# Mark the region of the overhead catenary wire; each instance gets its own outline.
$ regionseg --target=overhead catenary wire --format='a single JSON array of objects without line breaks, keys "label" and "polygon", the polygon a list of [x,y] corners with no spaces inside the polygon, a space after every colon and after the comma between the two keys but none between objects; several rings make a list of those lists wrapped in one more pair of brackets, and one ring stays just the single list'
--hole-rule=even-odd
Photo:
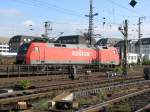
[{"label": "overhead catenary wire", "polygon": [[128,8],[120,4],[119,4],[116,2],[112,0],[105,0],[123,9],[129,12],[131,12],[137,15],[139,15],[139,13]]},{"label": "overhead catenary wire", "polygon": [[[78,12],[68,9],[67,9],[60,7],[59,7],[55,5],[53,5],[49,3],[44,1],[43,3],[37,0],[35,1],[33,1],[19,0],[20,1],[16,0],[18,2],[28,4],[33,7],[38,7],[43,9],[44,8],[50,9],[58,12],[61,13],[69,15],[71,15],[82,18],[86,18],[84,16],[84,14],[77,14]],[[103,22],[103,21],[99,19],[95,19],[99,22]],[[111,23],[114,24],[120,24],[118,23]],[[56,23],[58,23],[57,21]]]},{"label": "overhead catenary wire", "polygon": [[[30,1],[24,0],[14,0],[21,3],[28,4],[33,7],[35,7],[43,9],[43,10],[48,9],[59,12],[60,13],[67,15],[74,16],[76,17],[85,18],[84,15],[85,14],[78,13],[78,12],[71,9],[67,9],[60,6],[55,5],[49,2],[50,1],[35,0],[37,1],[31,0]],[[107,0],[112,2],[109,3],[113,3],[113,4],[118,6],[119,7],[129,11],[132,12],[137,13],[133,11],[128,8],[125,7],[111,0]],[[105,24],[116,25],[120,25],[121,23],[113,21],[115,22],[113,22],[112,23],[110,18],[109,21],[106,20],[107,23]],[[80,24],[80,23],[78,24],[77,22],[77,24],[76,23],[72,23],[75,25],[76,24],[76,25],[76,26],[80,25],[79,26],[83,25],[83,26],[86,25],[87,26],[86,22],[85,24],[84,23]],[[96,18],[97,24],[99,27],[99,22],[104,22],[98,18]],[[58,22],[53,21],[53,23],[59,24],[63,24],[64,23]],[[67,23],[67,22],[64,24],[69,24],[71,23]]]},{"label": "overhead catenary wire", "polygon": [[44,8],[50,9],[57,12],[67,15],[76,16],[76,17],[85,18],[83,13],[83,16],[82,14],[78,14],[78,13],[72,10],[67,9],[54,5],[53,5],[49,3],[44,1],[45,2],[41,1],[43,2],[37,0],[35,1],[18,0],[15,0],[16,2],[21,3],[27,4],[33,7],[38,7],[39,8],[46,9]]},{"label": "overhead catenary wire", "polygon": [[[63,7],[55,5],[54,5],[49,2],[37,0],[35,0],[39,2],[43,2],[43,3],[51,6],[58,9],[64,10],[66,12],[70,13],[74,15],[74,14],[80,16],[83,15],[81,13],[71,9],[67,9]],[[84,16],[82,16],[82,17],[83,17]]]},{"label": "overhead catenary wire", "polygon": [[[85,14],[78,14],[78,12],[72,10],[57,6],[57,5],[50,4],[49,2],[42,1],[38,0],[34,1],[18,0],[14,0],[21,3],[29,4],[30,6],[42,8],[42,9],[45,8],[53,10],[58,12],[61,13],[68,15],[74,16],[82,18],[86,18],[83,16]],[[109,21],[108,23],[112,25],[120,25],[120,23],[113,22]],[[112,1],[110,2],[114,3],[120,6],[121,7],[123,6],[121,6],[115,2],[111,0],[108,1]],[[104,22],[102,20],[98,19],[96,19],[96,21],[100,22]],[[124,9],[126,9],[125,6]],[[128,8],[127,10],[129,11]]]}]

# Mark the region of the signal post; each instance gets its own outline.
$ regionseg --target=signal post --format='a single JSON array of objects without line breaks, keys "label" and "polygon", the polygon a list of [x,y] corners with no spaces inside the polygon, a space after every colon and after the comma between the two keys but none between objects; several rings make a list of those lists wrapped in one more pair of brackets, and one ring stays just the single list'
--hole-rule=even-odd
[{"label": "signal post", "polygon": [[128,70],[127,63],[127,53],[128,39],[128,22],[129,21],[125,20],[124,25],[119,27],[120,28],[118,28],[121,33],[123,34],[124,38],[124,49],[123,62],[123,75],[126,76],[127,76],[127,68]]}]

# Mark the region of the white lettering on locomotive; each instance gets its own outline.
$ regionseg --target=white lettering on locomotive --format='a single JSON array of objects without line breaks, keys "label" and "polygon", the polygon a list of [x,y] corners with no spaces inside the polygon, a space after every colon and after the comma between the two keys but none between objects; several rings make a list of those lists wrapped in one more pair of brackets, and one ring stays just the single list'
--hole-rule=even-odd
[{"label": "white lettering on locomotive", "polygon": [[90,54],[89,52],[85,52],[80,50],[76,51],[72,51],[72,56],[83,56],[87,57],[91,55]]}]

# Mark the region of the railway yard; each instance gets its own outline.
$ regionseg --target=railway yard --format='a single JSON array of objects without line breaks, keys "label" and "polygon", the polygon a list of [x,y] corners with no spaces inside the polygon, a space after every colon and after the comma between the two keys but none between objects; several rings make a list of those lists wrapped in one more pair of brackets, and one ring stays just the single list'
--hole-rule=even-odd
[{"label": "railway yard", "polygon": [[[1,66],[1,75],[0,82],[1,84],[0,89],[4,89],[8,88],[13,90],[13,92],[3,93],[0,94],[0,107],[1,111],[12,110],[16,111],[19,110],[25,112],[52,112],[65,112],[67,111],[72,112],[76,111],[77,112],[97,112],[101,111],[108,112],[113,112],[122,111],[126,112],[126,111],[130,112],[134,111],[141,112],[145,111],[149,109],[150,95],[149,97],[150,88],[150,84],[149,80],[145,80],[142,73],[143,67],[135,68],[131,68],[134,70],[129,71],[129,76],[124,76],[116,73],[116,74],[109,76],[106,73],[106,71],[101,72],[96,69],[92,66],[93,69],[90,69],[90,67],[86,67],[86,69],[82,69],[82,71],[78,71],[76,79],[73,80],[68,77],[68,73],[65,69],[65,67],[60,70],[60,68],[55,68],[55,70],[51,68],[46,68],[44,71],[43,68],[39,67],[44,72],[40,73],[34,70],[38,68],[32,68],[29,72],[24,69],[19,69],[25,67],[20,65],[19,67],[14,65],[13,66],[4,65],[6,66]],[[73,102],[77,102],[78,105],[74,108],[68,107],[61,109],[54,109],[50,107],[48,102],[58,95],[64,92],[68,92],[73,93]],[[20,87],[22,81],[30,83],[29,88],[24,88]],[[84,72],[85,70],[90,71],[88,74]],[[26,68],[31,69],[31,66]]]},{"label": "railway yard", "polygon": [[[49,0],[45,1],[39,0],[13,0],[2,0],[0,6],[1,27],[0,36],[3,35],[12,36],[8,39],[4,38],[4,40],[0,37],[0,112],[150,112],[150,39],[149,34],[150,24],[150,17],[148,12],[149,6],[149,1],[131,0],[117,0],[94,0]],[[85,14],[88,4],[89,6],[89,13]],[[88,25],[85,21],[86,16],[88,19]],[[95,20],[95,16],[100,16]],[[87,24],[89,28],[85,28]]]}]

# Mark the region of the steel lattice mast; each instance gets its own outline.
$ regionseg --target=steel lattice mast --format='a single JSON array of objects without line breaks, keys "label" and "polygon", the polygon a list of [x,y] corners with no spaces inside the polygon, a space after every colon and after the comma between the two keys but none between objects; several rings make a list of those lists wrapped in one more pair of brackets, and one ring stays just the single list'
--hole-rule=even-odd
[{"label": "steel lattice mast", "polygon": [[92,39],[94,30],[93,27],[93,20],[94,16],[97,16],[99,14],[97,13],[93,14],[93,0],[90,0],[90,8],[89,15],[84,15],[87,17],[89,17],[89,22],[88,35],[89,44],[92,45]]}]

